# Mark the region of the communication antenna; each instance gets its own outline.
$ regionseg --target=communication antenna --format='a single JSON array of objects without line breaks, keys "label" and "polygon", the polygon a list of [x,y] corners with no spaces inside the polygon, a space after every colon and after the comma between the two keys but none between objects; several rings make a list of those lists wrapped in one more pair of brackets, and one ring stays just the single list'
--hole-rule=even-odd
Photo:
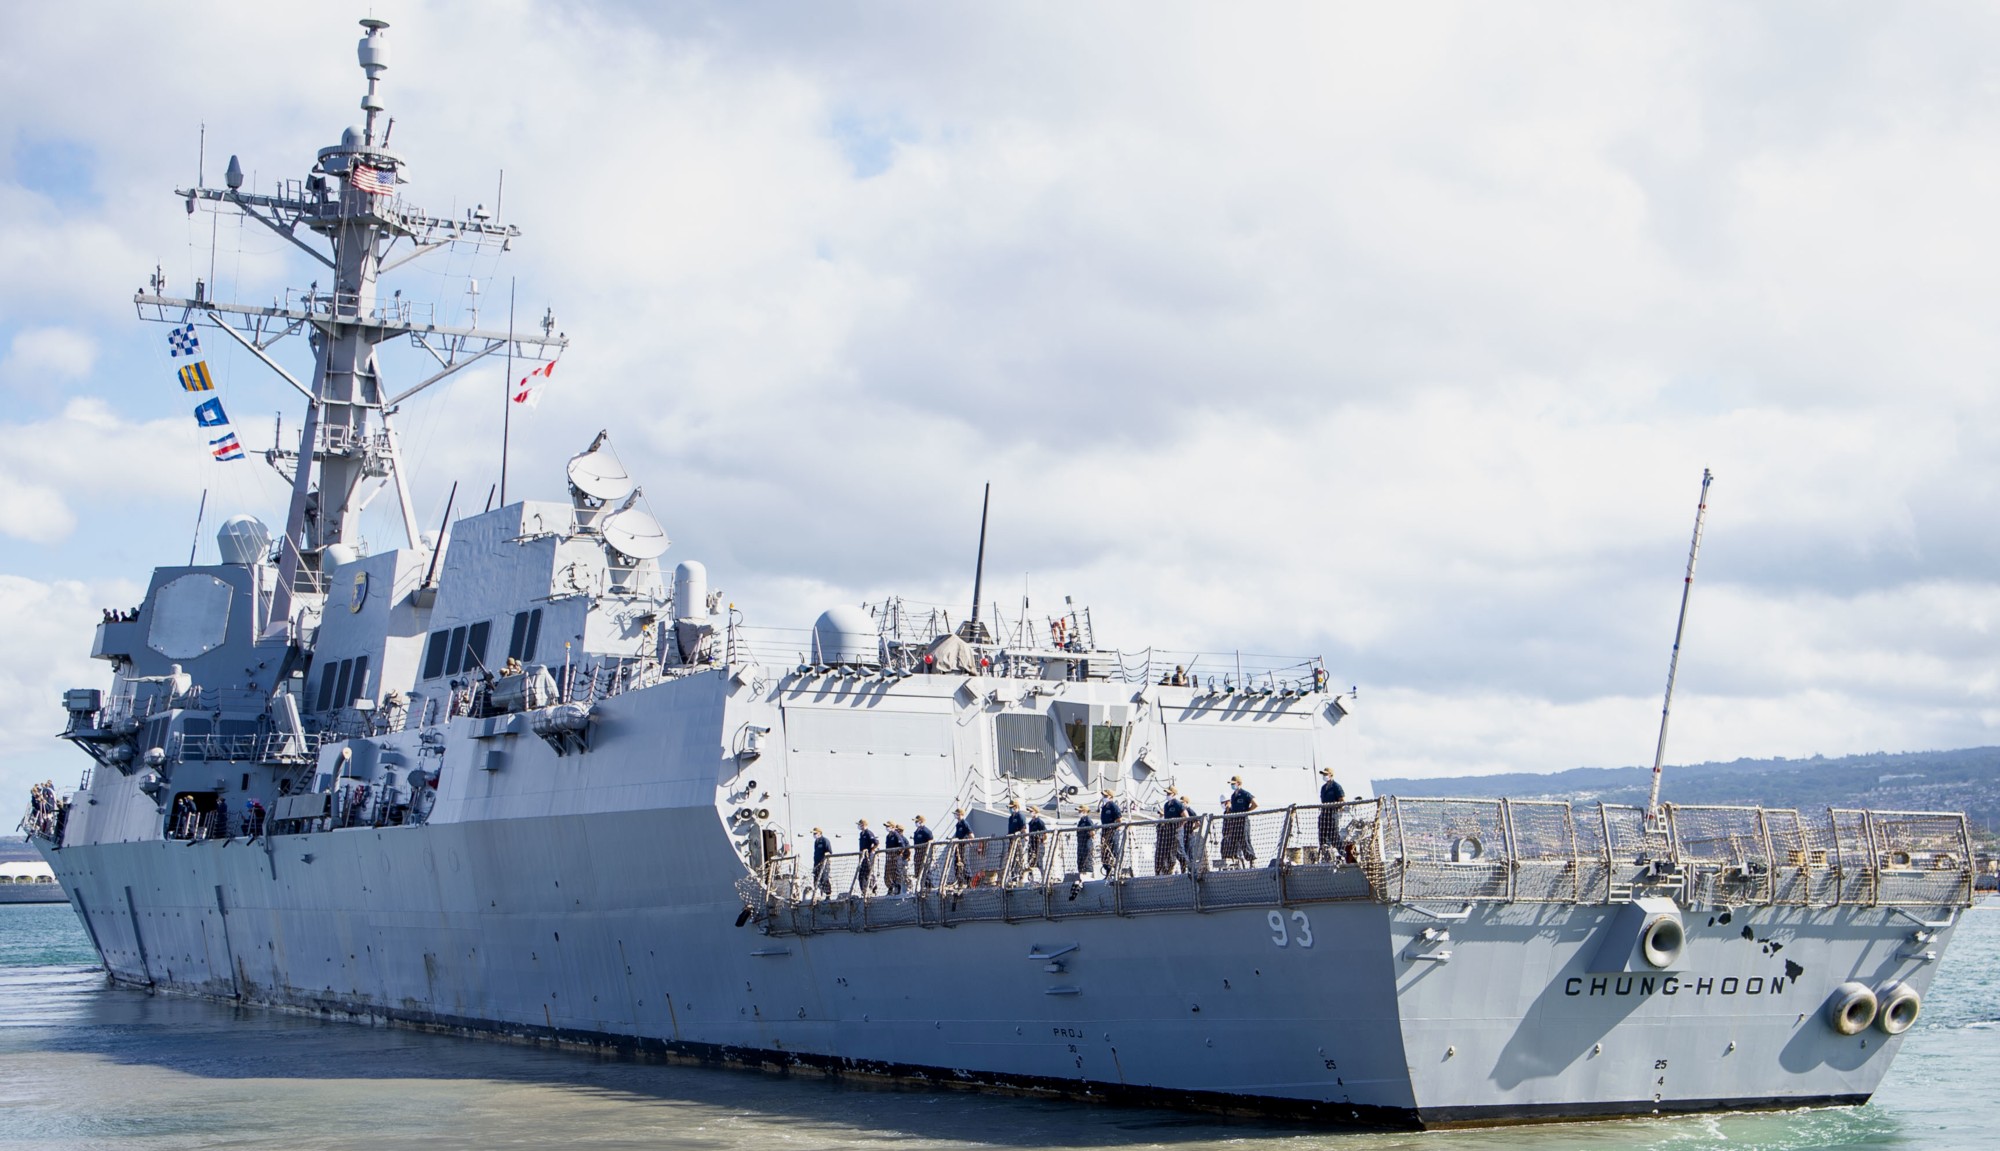
[{"label": "communication antenna", "polygon": [[194,539],[191,545],[188,566],[194,566],[199,543],[202,524],[205,517],[205,507],[208,491],[205,487],[201,496],[194,533]]},{"label": "communication antenna", "polygon": [[967,639],[976,643],[980,634],[979,619],[979,606],[982,588],[984,553],[986,540],[991,483],[986,482],[982,499],[982,514],[975,573],[975,585],[969,622]]},{"label": "communication antenna", "polygon": [[1651,788],[1646,811],[1649,826],[1658,822],[1663,759],[1678,661],[1687,612],[1705,520],[1708,492],[1713,479],[1711,471],[1705,468],[1689,554],[1666,687],[1660,729],[1652,771]]},{"label": "communication antenna", "polygon": [[637,485],[610,445],[607,432],[600,431],[590,447],[570,461],[566,470],[570,484],[576,493],[602,503],[624,500],[637,489]]},{"label": "communication antenna", "polygon": [[643,499],[642,489],[634,488],[631,495],[620,508],[602,521],[600,529],[606,544],[621,555],[637,562],[656,559],[669,548],[669,540],[656,518],[647,510],[636,505]]},{"label": "communication antenna", "polygon": [[448,496],[443,517],[433,546],[429,564],[421,587],[429,588],[434,586],[437,567],[443,551],[446,534],[449,528],[451,511],[454,503],[458,483],[454,482]]}]

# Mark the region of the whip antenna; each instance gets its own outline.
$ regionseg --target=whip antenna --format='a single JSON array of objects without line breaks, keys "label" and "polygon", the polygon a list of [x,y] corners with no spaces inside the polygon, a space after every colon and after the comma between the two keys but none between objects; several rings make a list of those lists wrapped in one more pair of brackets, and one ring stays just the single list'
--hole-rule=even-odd
[{"label": "whip antenna", "polygon": [[964,637],[970,642],[980,642],[979,606],[983,582],[983,568],[986,543],[988,512],[990,505],[990,482],[987,482],[982,499],[982,512],[978,551],[975,572],[975,585],[967,635]]},{"label": "whip antenna", "polygon": [[1681,602],[1668,674],[1659,735],[1652,770],[1651,789],[1646,810],[1646,819],[1650,825],[1658,820],[1663,761],[1673,692],[1682,639],[1698,554],[1701,543],[1712,473],[1705,468],[1687,565]]}]

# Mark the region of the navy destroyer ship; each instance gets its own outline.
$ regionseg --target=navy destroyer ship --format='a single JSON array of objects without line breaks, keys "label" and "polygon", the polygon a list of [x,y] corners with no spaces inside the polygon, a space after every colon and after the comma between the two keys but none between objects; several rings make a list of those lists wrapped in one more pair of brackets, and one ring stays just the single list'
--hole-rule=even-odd
[{"label": "navy destroyer ship", "polygon": [[[1379,797],[1342,760],[1340,727],[1357,709],[1318,660],[1166,653],[1109,642],[1083,608],[1041,618],[949,613],[900,600],[831,608],[805,628],[767,626],[723,599],[697,561],[664,566],[669,540],[607,435],[543,477],[556,498],[508,501],[425,532],[406,482],[394,422],[400,404],[472,363],[550,363],[567,344],[550,315],[528,332],[443,324],[382,284],[404,262],[441,249],[507,248],[518,232],[481,209],[442,219],[406,202],[381,98],[387,26],[370,19],[359,48],[367,113],[296,180],[251,190],[232,158],[225,186],[182,189],[187,208],[239,213],[309,252],[320,284],[262,306],[170,294],[159,276],[135,297],[140,316],[173,326],[177,352],[234,339],[305,398],[296,448],[265,453],[292,483],[281,529],[238,515],[219,531],[219,563],[157,567],[137,609],[107,612],[91,646],[109,681],[68,691],[66,740],[90,761],[76,789],[37,807],[25,829],[57,874],[112,980],[241,1003],[714,1062],[1370,1124],[1420,1126],[1867,1101],[1895,1058],[1973,886],[1967,822],[1957,814]],[[385,491],[400,510],[403,547],[364,549],[360,510]],[[310,378],[290,376],[269,349],[295,333],[311,342]],[[377,354],[394,341],[429,363],[402,379]]]}]

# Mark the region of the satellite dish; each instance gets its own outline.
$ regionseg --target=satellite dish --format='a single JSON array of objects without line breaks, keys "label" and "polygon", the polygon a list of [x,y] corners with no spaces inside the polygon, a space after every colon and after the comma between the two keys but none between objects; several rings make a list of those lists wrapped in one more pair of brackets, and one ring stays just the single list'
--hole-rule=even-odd
[{"label": "satellite dish", "polygon": [[635,491],[636,484],[609,444],[606,433],[600,432],[590,448],[570,461],[567,472],[571,486],[586,496],[606,503],[623,499]]},{"label": "satellite dish", "polygon": [[663,528],[652,514],[637,506],[639,494],[635,488],[632,497],[617,511],[606,517],[600,524],[601,533],[607,545],[622,555],[640,561],[655,559],[666,551],[670,542]]}]

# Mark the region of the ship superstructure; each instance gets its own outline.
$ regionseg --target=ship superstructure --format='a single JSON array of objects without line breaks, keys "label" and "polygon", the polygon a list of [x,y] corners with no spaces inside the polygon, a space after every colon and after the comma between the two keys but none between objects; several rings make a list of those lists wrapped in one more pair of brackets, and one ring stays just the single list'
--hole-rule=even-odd
[{"label": "ship superstructure", "polygon": [[[1340,757],[1336,728],[1357,710],[1318,660],[1130,650],[1100,639],[1088,612],[963,620],[900,600],[833,608],[797,631],[752,625],[690,560],[664,568],[668,538],[606,434],[568,461],[564,498],[501,503],[427,538],[417,525],[392,426],[397,405],[449,374],[497,353],[544,361],[566,345],[551,316],[533,334],[435,325],[376,284],[403,261],[450,244],[507,244],[517,232],[476,210],[459,221],[424,216],[393,193],[405,162],[377,131],[386,24],[369,20],[361,47],[367,120],[276,194],[196,188],[181,195],[248,215],[320,258],[330,283],[265,308],[140,292],[142,316],[226,331],[283,374],[266,349],[289,332],[313,341],[307,416],[296,453],[269,453],[294,481],[282,535],[244,516],[224,524],[218,564],[159,567],[138,609],[108,613],[93,644],[112,686],[70,691],[67,738],[93,761],[78,789],[29,824],[115,980],[240,1001],[681,1056],[1368,1122],[1428,1124],[1866,1100],[1886,1070],[1972,888],[1968,828],[1953,814],[1377,798]],[[406,546],[365,553],[357,514],[378,489],[396,493]],[[387,381],[375,349],[400,337],[435,357],[428,378]],[[1320,802],[1329,767],[1353,798]]]}]

